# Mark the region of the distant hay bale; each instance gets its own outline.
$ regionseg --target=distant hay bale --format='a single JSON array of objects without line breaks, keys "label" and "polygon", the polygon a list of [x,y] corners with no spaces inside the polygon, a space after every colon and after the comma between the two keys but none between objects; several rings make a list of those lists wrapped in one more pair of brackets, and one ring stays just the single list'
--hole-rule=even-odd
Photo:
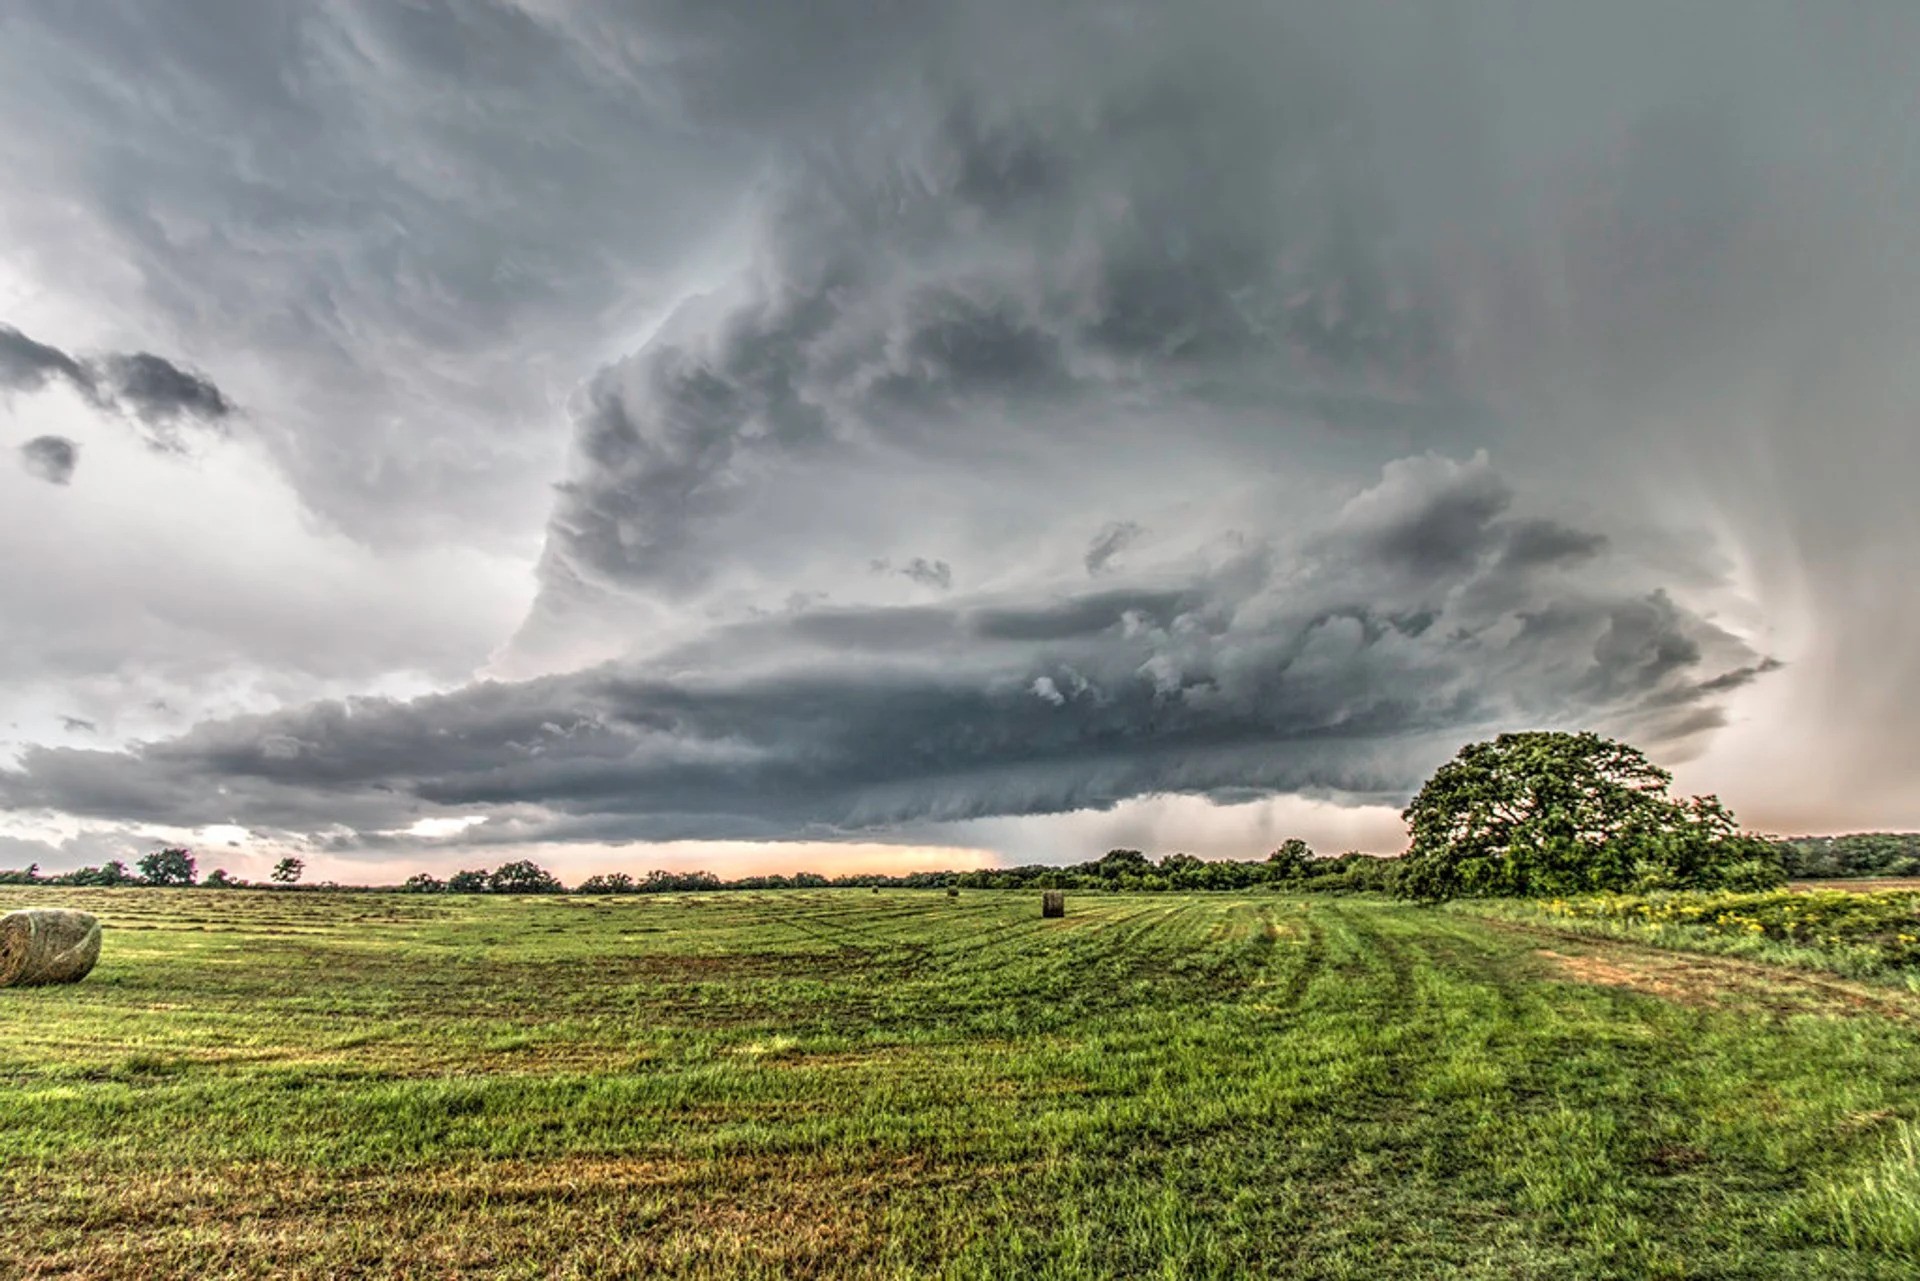
[{"label": "distant hay bale", "polygon": [[101,944],[101,929],[96,916],[72,909],[28,909],[0,915],[0,988],[77,982],[86,976],[97,962]]},{"label": "distant hay bale", "polygon": [[950,887],[946,889],[946,896],[950,898],[957,898],[960,892],[958,888]]},{"label": "distant hay bale", "polygon": [[1042,918],[1059,918],[1064,917],[1065,902],[1063,890],[1048,890],[1043,892],[1042,909]]}]

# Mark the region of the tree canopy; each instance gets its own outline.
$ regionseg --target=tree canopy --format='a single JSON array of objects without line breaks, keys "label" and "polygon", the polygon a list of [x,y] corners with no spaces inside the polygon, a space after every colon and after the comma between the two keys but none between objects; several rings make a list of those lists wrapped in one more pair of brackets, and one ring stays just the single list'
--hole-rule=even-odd
[{"label": "tree canopy", "polygon": [[1430,900],[1464,896],[1534,896],[1608,890],[1695,887],[1763,887],[1785,879],[1771,843],[1740,831],[1731,813],[1712,796],[1675,799],[1667,794],[1672,777],[1632,747],[1595,733],[1533,732],[1503,734],[1491,741],[1469,744],[1430,778],[1404,813],[1412,840],[1398,885],[1404,895]]},{"label": "tree canopy", "polygon": [[492,893],[554,893],[565,892],[562,883],[545,869],[530,861],[522,860],[505,864],[491,872],[486,887]]},{"label": "tree canopy", "polygon": [[196,861],[190,851],[184,848],[171,847],[146,854],[136,861],[140,872],[149,884],[189,886],[196,881]]}]

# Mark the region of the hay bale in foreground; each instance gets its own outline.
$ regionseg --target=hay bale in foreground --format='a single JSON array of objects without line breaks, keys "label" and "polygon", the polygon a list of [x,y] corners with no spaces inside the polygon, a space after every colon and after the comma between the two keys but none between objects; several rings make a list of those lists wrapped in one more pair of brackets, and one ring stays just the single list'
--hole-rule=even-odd
[{"label": "hay bale in foreground", "polygon": [[102,932],[98,920],[90,913],[69,909],[27,909],[0,916],[0,988],[77,982],[86,976],[98,961]]},{"label": "hay bale in foreground", "polygon": [[1048,890],[1043,892],[1042,909],[1042,918],[1057,918],[1064,917],[1064,891],[1058,890]]}]

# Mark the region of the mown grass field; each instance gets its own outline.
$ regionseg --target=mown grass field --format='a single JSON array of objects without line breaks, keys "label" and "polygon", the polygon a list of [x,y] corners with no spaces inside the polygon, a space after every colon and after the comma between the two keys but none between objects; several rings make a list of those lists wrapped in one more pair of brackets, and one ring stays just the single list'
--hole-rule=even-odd
[{"label": "mown grass field", "polygon": [[1920,999],[1904,991],[1410,905],[1278,896],[1070,896],[1066,920],[1041,921],[1036,895],[828,891],[674,897],[505,899],[187,891],[0,890],[0,910],[59,901],[98,912],[109,926],[101,966],[78,987],[0,991],[0,1277],[1100,1276],[1905,1278],[1920,1275]]}]

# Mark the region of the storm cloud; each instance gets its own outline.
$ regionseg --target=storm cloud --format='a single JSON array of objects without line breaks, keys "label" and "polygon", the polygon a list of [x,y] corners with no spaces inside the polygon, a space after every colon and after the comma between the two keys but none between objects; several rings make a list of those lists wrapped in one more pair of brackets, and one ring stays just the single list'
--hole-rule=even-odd
[{"label": "storm cloud", "polygon": [[24,469],[31,475],[55,485],[69,484],[77,465],[79,449],[71,439],[57,436],[41,436],[28,441],[19,448],[20,461]]},{"label": "storm cloud", "polygon": [[57,348],[34,340],[11,326],[0,322],[0,385],[16,391],[38,391],[51,379],[60,378],[85,391],[92,391],[94,378],[78,361]]},{"label": "storm cloud", "polygon": [[[896,3],[409,6],[208,0],[192,24],[109,2],[23,5],[0,52],[0,117],[14,183],[0,199],[20,328],[0,328],[0,384],[18,428],[17,537],[62,517],[104,528],[116,505],[78,506],[98,474],[130,503],[151,474],[69,420],[29,422],[72,401],[164,448],[192,439],[209,496],[272,495],[171,540],[127,588],[8,624],[27,729],[0,760],[0,806],[45,823],[244,826],[332,850],[392,848],[421,817],[471,817],[470,842],[829,838],[1188,797],[1396,805],[1464,739],[1518,726],[1589,726],[1623,734],[1770,823],[1896,822],[1920,803],[1902,769],[1916,732],[1886,693],[1920,679],[1904,565],[1920,526],[1905,489],[1919,462],[1920,235],[1910,79],[1920,15],[1891,1],[1818,16],[1786,0],[1481,0],[1433,9],[1387,3]],[[272,507],[280,545],[327,549],[193,592]],[[194,716],[116,733],[115,701],[160,696]],[[97,737],[59,722],[78,686]],[[486,575],[449,576],[449,557],[485,557]]]},{"label": "storm cloud", "polygon": [[[0,386],[20,392],[38,392],[54,381],[63,382],[100,409],[119,411],[136,420],[144,439],[153,447],[177,451],[185,446],[179,430],[183,423],[210,429],[234,413],[234,406],[210,380],[149,352],[111,353],[81,358],[27,336],[17,329],[0,323]],[[76,466],[76,454],[68,441],[62,454],[58,437],[40,437],[24,448],[45,464],[58,459],[58,478],[36,471],[43,478],[66,484]]]},{"label": "storm cloud", "polygon": [[[1138,794],[1309,791],[1372,799],[1401,796],[1459,736],[1517,720],[1582,719],[1672,744],[1710,721],[1714,694],[1756,673],[1762,661],[1728,633],[1615,575],[1566,572],[1594,560],[1586,544],[1559,561],[1515,562],[1503,553],[1521,525],[1473,496],[1495,489],[1486,462],[1420,458],[1353,498],[1335,529],[1284,563],[1269,549],[1233,548],[1192,566],[1182,592],[1096,592],[1020,604],[990,597],[935,607],[816,609],[714,629],[687,650],[523,682],[490,684],[411,702],[357,700],[220,723],[128,752],[38,748],[0,782],[6,805],[185,826],[226,822],[293,833],[343,825],[377,832],[444,815],[494,815],[468,838],[636,840],[841,835],[902,824],[1107,807]],[[1462,544],[1419,580],[1405,575],[1399,539],[1438,523]],[[1481,601],[1531,599],[1533,612],[1488,610]]]},{"label": "storm cloud", "polygon": [[149,424],[170,424],[183,417],[192,417],[211,424],[232,414],[232,405],[213,383],[201,376],[182,369],[161,357],[145,352],[128,355],[109,355],[100,362],[104,384],[111,389],[111,396]]}]

